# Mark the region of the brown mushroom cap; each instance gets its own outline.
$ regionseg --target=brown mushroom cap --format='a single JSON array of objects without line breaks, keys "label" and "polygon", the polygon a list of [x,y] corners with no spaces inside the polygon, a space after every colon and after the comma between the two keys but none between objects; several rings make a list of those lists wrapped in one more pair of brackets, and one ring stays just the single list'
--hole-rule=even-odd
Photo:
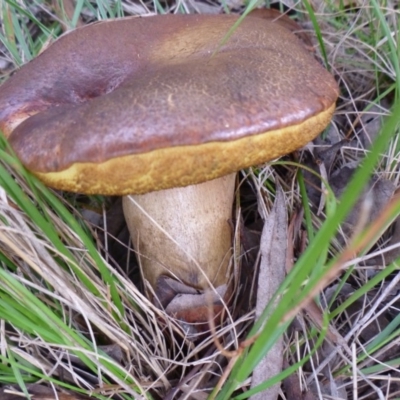
[{"label": "brown mushroom cap", "polygon": [[259,18],[247,17],[225,44],[219,48],[220,43],[238,17],[223,15],[165,15],[142,18],[130,18],[96,23],[76,30],[62,37],[33,61],[22,68],[0,88],[0,126],[5,132],[15,152],[25,166],[48,185],[60,189],[85,193],[118,194],[140,193],[202,182],[278,157],[304,145],[320,133],[329,122],[335,106],[338,90],[332,77],[309,53],[294,35],[278,24]]}]

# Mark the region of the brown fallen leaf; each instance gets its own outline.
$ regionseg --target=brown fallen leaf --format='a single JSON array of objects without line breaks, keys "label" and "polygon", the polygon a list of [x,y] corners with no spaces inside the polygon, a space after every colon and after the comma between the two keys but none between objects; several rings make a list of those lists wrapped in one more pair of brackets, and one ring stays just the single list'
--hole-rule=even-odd
[{"label": "brown fallen leaf", "polygon": [[323,198],[324,192],[324,188],[320,176],[329,181],[329,177],[336,158],[338,153],[343,146],[347,144],[346,140],[340,141],[326,147],[327,142],[316,140],[315,142],[323,147],[321,148],[317,147],[311,148],[312,152],[306,152],[303,156],[303,164],[316,173],[312,173],[306,169],[303,172],[306,187],[307,195],[312,206],[316,209],[318,209],[318,216],[325,203],[325,199]]},{"label": "brown fallen leaf", "polygon": [[[393,195],[395,190],[395,186],[393,182],[385,179],[380,179],[373,177],[349,214],[346,219],[342,224],[342,229],[345,237],[350,237],[359,229],[375,220],[378,216],[386,207]],[[336,197],[340,198],[352,177],[354,172],[358,166],[349,165],[345,165],[334,173],[328,180]],[[362,223],[360,227],[360,220]]]},{"label": "brown fallen leaf", "polygon": [[[383,249],[384,251],[380,254],[372,258],[363,261],[364,264],[368,266],[376,266],[376,267],[388,265],[396,260],[400,255],[400,245],[399,247],[400,239],[400,217],[398,217],[392,225],[390,238],[385,245]],[[374,274],[375,272],[373,269],[372,271]]]},{"label": "brown fallen leaf", "polygon": [[[349,398],[346,391],[344,383],[344,379],[339,377],[338,378],[334,378],[331,371],[331,366],[333,367],[332,363],[329,363],[324,369],[324,373],[327,377],[327,379],[317,381],[313,380],[309,386],[309,393],[314,393],[315,398],[322,398],[318,396],[322,393],[323,399],[348,400]],[[325,353],[329,354],[328,348]],[[329,348],[329,345],[326,346]]]},{"label": "brown fallen leaf", "polygon": [[[286,398],[288,400],[317,400],[318,398],[313,392],[309,391],[302,391],[300,385],[299,378],[295,375],[297,374],[293,374],[283,380],[283,388],[285,392]],[[286,360],[283,368],[289,368],[289,364]]]},{"label": "brown fallen leaf", "polygon": [[[265,308],[283,281],[285,276],[285,272],[287,245],[287,214],[284,195],[282,189],[278,186],[275,202],[271,212],[266,219],[262,233],[260,247],[261,257],[258,281],[257,300],[255,312],[256,318],[259,318]],[[253,371],[251,387],[253,388],[281,372],[283,363],[283,340],[280,338]],[[277,384],[251,397],[252,400],[278,399],[280,384]]]},{"label": "brown fallen leaf", "polygon": [[[375,220],[382,210],[384,210],[390,200],[393,196],[395,189],[395,184],[391,181],[374,175],[370,180],[364,191],[341,226],[342,234],[337,237],[338,241],[342,246],[346,243],[348,238],[353,236],[361,228]],[[304,161],[307,166],[326,179],[337,199],[339,199],[350,181],[355,171],[359,166],[358,162],[349,163],[342,166],[331,172],[331,170],[336,153],[348,142],[342,141],[336,143],[325,150],[314,150],[313,156],[308,155]],[[319,209],[318,215],[322,215],[320,212],[324,205],[324,199],[320,197],[324,192],[322,183],[318,176],[305,170],[304,175],[307,193],[312,206]]]},{"label": "brown fallen leaf", "polygon": [[356,136],[361,142],[364,148],[370,148],[374,141],[382,130],[383,123],[384,119],[383,116],[386,115],[387,111],[390,107],[389,102],[384,98],[381,103],[372,105],[366,104],[365,110],[361,112],[361,115],[358,122],[360,127],[356,132]]}]

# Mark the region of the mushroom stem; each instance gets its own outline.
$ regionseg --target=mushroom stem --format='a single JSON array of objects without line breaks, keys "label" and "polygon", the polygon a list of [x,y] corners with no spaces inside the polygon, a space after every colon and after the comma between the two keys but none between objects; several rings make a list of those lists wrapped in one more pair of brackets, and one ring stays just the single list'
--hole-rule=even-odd
[{"label": "mushroom stem", "polygon": [[123,206],[125,216],[135,249],[137,253],[144,277],[157,292],[157,285],[160,277],[169,276],[195,289],[206,289],[212,286],[217,287],[227,283],[231,256],[232,232],[228,221],[231,217],[235,184],[235,173],[221,178],[195,185],[124,197]]}]

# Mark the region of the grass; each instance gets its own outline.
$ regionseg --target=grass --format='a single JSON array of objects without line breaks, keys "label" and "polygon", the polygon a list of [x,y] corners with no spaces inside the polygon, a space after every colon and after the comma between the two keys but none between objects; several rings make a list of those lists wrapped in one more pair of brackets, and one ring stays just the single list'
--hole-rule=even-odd
[{"label": "grass", "polygon": [[[274,200],[276,183],[282,184],[291,217],[304,208],[303,227],[294,233],[298,236],[307,234],[307,246],[294,242],[295,265],[258,321],[253,320],[253,303],[233,314],[233,319],[210,336],[199,338],[195,347],[174,319],[152,305],[139,290],[125,266],[116,264],[105,249],[111,234],[87,221],[84,211],[93,208],[101,217],[110,212],[108,200],[62,195],[46,188],[22,168],[3,139],[0,146],[0,385],[16,384],[28,398],[27,384],[40,381],[97,399],[116,398],[187,398],[244,399],[296,373],[304,386],[323,399],[324,380],[328,375],[332,386],[343,386],[351,398],[399,398],[396,380],[399,373],[400,355],[393,345],[399,339],[398,296],[396,291],[398,260],[366,267],[361,263],[367,254],[380,255],[384,250],[384,240],[390,240],[391,231],[381,235],[400,213],[400,202],[396,195],[371,223],[360,224],[357,236],[338,235],[339,226],[361,195],[372,175],[390,179],[397,189],[399,182],[399,149],[397,137],[400,112],[400,86],[398,33],[399,13],[388,2],[364,1],[360,7],[346,6],[346,1],[297,2],[291,13],[315,35],[321,57],[340,83],[341,95],[332,130],[324,134],[328,138],[353,140],[342,145],[334,158],[333,171],[355,161],[360,165],[338,199],[329,188],[330,178],[326,183],[325,203],[322,213],[310,206],[308,180],[302,157],[299,162],[280,161],[248,173],[245,181],[256,192],[263,193],[265,205],[269,210]],[[67,29],[99,19],[113,18],[133,13],[193,11],[191,3],[140,3],[79,0],[75,2],[45,3],[39,0],[25,4],[8,0],[1,4],[2,22],[1,42],[3,46],[4,79],[16,68],[35,57],[48,43]],[[285,337],[287,366],[282,373],[250,391],[249,378],[259,362],[271,349],[280,335]],[[373,145],[367,145],[359,138],[370,126],[360,117],[371,109],[383,120]],[[257,203],[241,198],[245,224],[256,214]],[[301,311],[314,300],[321,305],[317,321]],[[230,2],[208,4],[215,10],[237,11]],[[233,354],[226,359],[214,344],[215,337]],[[324,309],[323,298],[330,289],[333,293]],[[118,355],[110,351],[106,345],[116,345]],[[314,144],[315,150],[329,145]],[[293,321],[300,326],[293,329]]]}]

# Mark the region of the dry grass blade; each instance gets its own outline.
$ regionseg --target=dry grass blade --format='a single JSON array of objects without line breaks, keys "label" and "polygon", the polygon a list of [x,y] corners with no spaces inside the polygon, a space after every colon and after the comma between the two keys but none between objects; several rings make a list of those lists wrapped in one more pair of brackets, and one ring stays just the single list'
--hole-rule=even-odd
[{"label": "dry grass blade", "polygon": [[[64,392],[57,392],[53,389],[39,384],[32,384],[27,387],[31,400],[88,400],[88,397]],[[11,388],[7,389],[0,389],[0,398],[3,400],[22,400],[25,396],[25,394],[15,389]]]},{"label": "dry grass blade", "polygon": [[[271,276],[279,272],[284,249],[285,211],[278,187],[282,186],[288,216],[299,215],[290,232],[289,244],[294,264],[313,242],[330,211],[332,197],[327,187],[305,175],[304,191],[293,162],[251,170],[242,182],[236,199],[237,209],[235,233],[235,295],[229,307],[232,314],[222,325],[200,335],[193,335],[191,329],[156,307],[144,296],[127,234],[111,227],[120,218],[112,210],[118,202],[108,199],[86,198],[57,193],[50,196],[27,175],[1,146],[0,166],[0,286],[0,400],[20,400],[32,393],[32,400],[141,399],[244,399],[250,397],[248,390],[280,372],[281,341],[278,345],[277,361],[267,362],[277,369],[269,375],[262,363],[241,380],[232,379],[239,365],[251,361],[249,355],[261,334],[248,335],[274,290]],[[372,208],[361,207],[351,224],[327,238],[323,247],[314,250],[318,257],[314,270],[332,269],[315,286],[303,301],[294,301],[292,310],[280,315],[284,321],[296,317],[283,338],[287,360],[279,379],[292,374],[283,384],[279,399],[396,399],[400,392],[400,354],[398,347],[400,332],[400,275],[395,264],[387,265],[398,258],[399,222],[379,237],[399,209],[398,197],[386,203],[400,184],[399,138],[395,136],[374,172]],[[332,126],[319,140],[294,156],[302,163],[309,150],[313,153],[317,171],[330,184],[335,173],[340,184],[347,185],[346,170],[357,168],[368,153],[399,93],[398,58],[398,48],[400,12],[398,1],[336,1],[308,0],[320,30],[316,35],[304,1],[268,1],[298,22],[313,41],[313,49],[318,58],[317,37],[323,45],[329,65],[341,87],[341,96]],[[114,17],[158,13],[235,13],[243,10],[243,1],[233,0],[222,2],[198,0],[169,1],[37,0],[30,2],[7,0],[1,4],[0,77],[2,81],[62,32],[78,25]],[[278,385],[271,391],[262,392],[252,398],[277,398]],[[277,241],[265,238],[269,223],[275,224]],[[313,277],[313,271],[296,285],[301,290]],[[255,267],[261,260],[262,265],[259,286],[255,279]],[[271,211],[264,229],[260,256],[259,245],[264,217]],[[85,218],[87,209],[97,214],[93,224]],[[321,331],[326,333],[324,343],[316,350]],[[321,290],[328,300],[319,304],[317,295]],[[269,293],[263,293],[263,281],[271,284]],[[354,240],[355,230],[363,235],[358,242]],[[258,193],[263,193],[263,203],[257,201]],[[362,219],[370,224],[365,231]],[[53,227],[51,235],[44,225]],[[370,246],[369,254],[361,251]]]}]

